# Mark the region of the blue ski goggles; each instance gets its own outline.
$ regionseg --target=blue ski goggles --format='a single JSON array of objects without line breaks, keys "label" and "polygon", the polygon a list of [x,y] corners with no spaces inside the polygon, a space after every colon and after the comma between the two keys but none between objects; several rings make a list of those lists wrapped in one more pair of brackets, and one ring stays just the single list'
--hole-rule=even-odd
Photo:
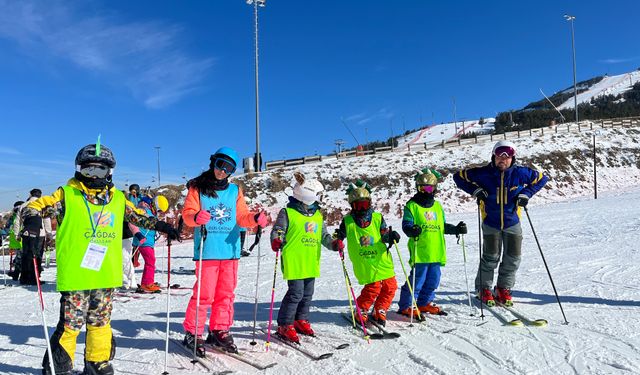
[{"label": "blue ski goggles", "polygon": [[234,173],[236,169],[236,164],[226,159],[220,158],[216,158],[214,161],[214,168],[223,171],[227,174],[230,175]]}]

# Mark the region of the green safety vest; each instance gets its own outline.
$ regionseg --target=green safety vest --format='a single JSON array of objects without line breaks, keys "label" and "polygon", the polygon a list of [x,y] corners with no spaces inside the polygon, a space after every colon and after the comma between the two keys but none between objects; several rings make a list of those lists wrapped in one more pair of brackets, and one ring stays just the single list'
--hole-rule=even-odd
[{"label": "green safety vest", "polygon": [[408,244],[410,256],[410,261],[409,263],[412,267],[414,263],[414,251],[415,253],[415,263],[440,263],[443,267],[446,263],[446,248],[444,236],[444,225],[445,221],[444,212],[441,205],[438,201],[434,201],[433,207],[425,208],[410,200],[406,205],[413,217],[415,225],[418,225],[423,229],[417,240],[417,248],[414,238],[409,239]]},{"label": "green safety vest", "polygon": [[316,278],[320,276],[320,265],[321,245],[323,217],[318,209],[312,217],[306,216],[291,208],[286,208],[289,224],[286,235],[286,242],[282,249],[281,264],[284,280],[296,280],[310,278]]},{"label": "green safety vest", "polygon": [[9,220],[9,248],[15,250],[21,249],[22,248],[22,244],[20,238],[14,233],[13,228],[14,220],[16,219],[17,213],[14,212],[11,216]]},{"label": "green safety vest", "polygon": [[[115,190],[111,201],[105,205],[95,205],[85,199],[81,191],[69,186],[64,186],[65,216],[56,233],[57,291],[87,290],[118,287],[122,285],[123,272],[122,247],[122,238],[125,207],[125,198],[122,192]],[[82,268],[81,264],[96,227],[95,232],[94,243],[108,247],[101,267],[98,271]]]},{"label": "green safety vest", "polygon": [[382,215],[374,211],[371,222],[366,228],[362,228],[357,225],[351,215],[347,215],[344,219],[347,237],[347,246],[349,257],[352,263],[355,276],[361,286],[378,281],[387,279],[395,276],[393,261],[391,255],[382,241],[380,232],[380,228],[382,221]]}]

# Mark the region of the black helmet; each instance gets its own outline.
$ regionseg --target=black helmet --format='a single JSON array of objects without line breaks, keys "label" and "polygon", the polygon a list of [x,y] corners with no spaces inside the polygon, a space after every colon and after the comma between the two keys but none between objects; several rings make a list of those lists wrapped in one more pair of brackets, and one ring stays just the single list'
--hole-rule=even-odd
[{"label": "black helmet", "polygon": [[16,201],[13,206],[15,208],[20,206],[25,203],[24,202],[24,201]]},{"label": "black helmet", "polygon": [[130,192],[134,190],[139,192],[140,190],[140,186],[137,184],[132,184],[129,186],[129,190]]},{"label": "black helmet", "polygon": [[86,146],[85,146],[80,150],[76,156],[75,161],[75,165],[84,165],[90,163],[97,163],[105,165],[111,168],[115,168],[116,161],[112,152],[107,146],[101,145],[99,154],[96,153],[96,144],[91,144]]},{"label": "black helmet", "polygon": [[32,197],[40,198],[42,195],[42,191],[39,189],[35,188],[31,190],[29,194],[30,194],[31,198]]}]

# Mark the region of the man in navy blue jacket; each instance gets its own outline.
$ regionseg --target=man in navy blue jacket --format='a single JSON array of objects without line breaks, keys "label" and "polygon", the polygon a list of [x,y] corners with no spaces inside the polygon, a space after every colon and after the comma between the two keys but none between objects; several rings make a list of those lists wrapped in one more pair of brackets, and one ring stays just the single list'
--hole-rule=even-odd
[{"label": "man in navy blue jacket", "polygon": [[[452,177],[458,187],[476,198],[483,218],[482,230],[484,243],[483,252],[475,282],[475,286],[482,301],[491,306],[495,304],[494,296],[499,303],[512,306],[511,290],[515,282],[515,276],[520,264],[521,258],[522,231],[520,223],[520,207],[525,207],[529,199],[543,187],[549,179],[540,172],[527,167],[516,165],[515,159],[516,151],[514,144],[508,141],[499,141],[493,146],[491,162],[484,166],[461,170]],[[493,284],[494,272],[500,262],[497,281],[494,295],[491,290]]]}]

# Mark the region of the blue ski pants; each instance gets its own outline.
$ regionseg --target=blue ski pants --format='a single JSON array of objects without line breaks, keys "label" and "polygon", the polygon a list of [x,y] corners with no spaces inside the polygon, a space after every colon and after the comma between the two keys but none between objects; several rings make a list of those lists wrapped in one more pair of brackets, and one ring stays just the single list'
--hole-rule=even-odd
[{"label": "blue ski pants", "polygon": [[[415,271],[415,285],[413,289],[418,307],[425,306],[434,300],[435,296],[435,291],[439,285],[441,277],[441,267],[440,263],[418,263],[412,269],[409,276],[409,282],[412,282],[413,278],[413,274]],[[412,299],[408,283],[405,282],[401,289],[400,299],[398,303],[401,311],[412,306]]]}]

